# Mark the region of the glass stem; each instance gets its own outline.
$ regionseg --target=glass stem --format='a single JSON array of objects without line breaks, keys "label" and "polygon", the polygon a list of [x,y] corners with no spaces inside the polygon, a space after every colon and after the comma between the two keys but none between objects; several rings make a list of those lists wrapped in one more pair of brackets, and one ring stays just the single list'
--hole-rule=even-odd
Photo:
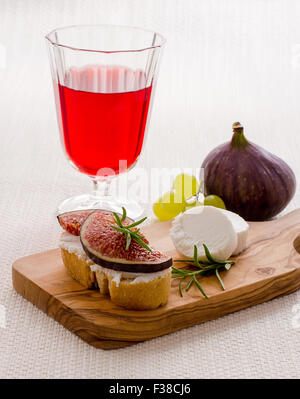
[{"label": "glass stem", "polygon": [[92,179],[93,183],[93,190],[95,195],[103,196],[105,197],[109,195],[109,191],[111,182],[110,178],[100,182],[96,179]]}]

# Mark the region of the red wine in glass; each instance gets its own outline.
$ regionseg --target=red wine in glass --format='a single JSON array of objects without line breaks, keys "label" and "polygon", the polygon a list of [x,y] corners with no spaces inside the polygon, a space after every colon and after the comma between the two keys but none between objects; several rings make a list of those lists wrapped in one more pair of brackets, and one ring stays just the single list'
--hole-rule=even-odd
[{"label": "red wine in glass", "polygon": [[141,153],[147,130],[158,73],[160,56],[165,43],[164,37],[156,32],[140,28],[112,25],[79,25],[58,28],[46,35],[46,39],[53,81],[59,128],[62,145],[69,162],[79,171],[90,177],[93,184],[93,191],[73,196],[60,203],[57,210],[58,214],[79,209],[105,209],[122,213],[122,207],[126,208],[128,216],[134,219],[140,218],[144,211],[128,184],[126,190],[114,185],[117,190],[112,195],[109,189],[111,181],[119,181],[114,176],[126,171],[134,166]]},{"label": "red wine in glass", "polygon": [[[115,68],[108,73],[102,68],[88,67],[76,72],[76,79],[74,79],[75,71],[71,72],[75,88],[59,85],[59,94],[63,131],[63,139],[66,152],[71,162],[83,173],[93,176],[100,174],[99,170],[109,168],[117,175],[119,171],[119,160],[125,161],[128,169],[134,164],[141,152],[143,143],[152,86],[136,90],[120,92],[117,90],[124,90],[124,78],[131,75],[132,71],[121,68]],[[113,75],[110,83],[104,82],[107,90],[116,90],[116,92],[96,92],[100,89],[101,82],[95,82],[95,77],[99,78],[100,74]],[[86,90],[77,90],[78,85]],[[115,88],[111,87],[111,83],[115,84]]]}]

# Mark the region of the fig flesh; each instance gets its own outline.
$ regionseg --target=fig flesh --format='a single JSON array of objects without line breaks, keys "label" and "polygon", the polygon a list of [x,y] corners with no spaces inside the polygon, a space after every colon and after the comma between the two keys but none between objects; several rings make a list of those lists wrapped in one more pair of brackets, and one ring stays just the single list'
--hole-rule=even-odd
[{"label": "fig flesh", "polygon": [[57,218],[62,228],[69,233],[73,235],[78,236],[80,235],[80,230],[83,223],[90,214],[96,210],[94,209],[90,210],[80,210],[68,212],[58,215]]},{"label": "fig flesh", "polygon": [[[125,235],[111,227],[111,225],[117,225],[114,216],[111,212],[95,211],[87,217],[80,230],[80,237],[83,248],[89,258],[95,263],[106,268],[118,271],[138,273],[151,273],[161,271],[172,266],[172,258],[165,255],[158,251],[151,248],[153,252],[150,252],[135,241],[131,240],[128,250],[126,250],[126,239]],[[133,222],[127,218],[122,223],[127,226]],[[144,239],[147,244],[148,242],[146,239]]]}]

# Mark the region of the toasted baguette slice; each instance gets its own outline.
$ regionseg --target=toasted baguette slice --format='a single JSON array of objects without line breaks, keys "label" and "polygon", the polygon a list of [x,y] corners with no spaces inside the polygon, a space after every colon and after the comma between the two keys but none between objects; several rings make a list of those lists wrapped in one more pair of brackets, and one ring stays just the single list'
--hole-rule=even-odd
[{"label": "toasted baguette slice", "polygon": [[171,270],[168,269],[162,273],[152,273],[154,274],[158,274],[147,281],[140,281],[138,279],[127,277],[131,273],[126,273],[125,278],[121,277],[120,281],[115,281],[114,276],[111,274],[109,268],[107,274],[102,267],[101,270],[95,270],[96,277],[101,294],[109,294],[112,301],[118,305],[128,309],[139,310],[146,310],[158,308],[158,307],[167,303],[169,297],[171,284]]},{"label": "toasted baguette slice", "polygon": [[99,288],[101,294],[110,295],[112,302],[128,309],[139,310],[155,309],[167,303],[170,292],[171,280],[171,267],[162,271],[151,273],[133,273],[116,271],[96,265],[89,259],[83,250],[80,243],[79,237],[71,235],[67,233],[62,233],[60,244],[63,262],[70,276],[86,288]]},{"label": "toasted baguette slice", "polygon": [[69,252],[65,249],[61,248],[61,253],[63,262],[68,272],[74,280],[78,281],[83,287],[90,289],[98,287],[97,281],[95,276],[95,272],[91,271],[90,266],[94,263],[88,259],[81,258],[77,256],[77,254]]}]

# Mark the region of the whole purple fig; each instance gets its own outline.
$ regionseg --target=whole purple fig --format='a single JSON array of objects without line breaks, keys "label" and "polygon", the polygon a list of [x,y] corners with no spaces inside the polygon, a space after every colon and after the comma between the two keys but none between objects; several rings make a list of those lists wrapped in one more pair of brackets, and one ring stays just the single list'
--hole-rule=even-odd
[{"label": "whole purple fig", "polygon": [[202,167],[204,171],[205,190],[207,195],[213,194],[221,197],[225,203],[227,209],[238,214],[248,221],[261,221],[269,219],[275,216],[285,208],[292,198],[295,192],[296,184],[295,176],[292,170],[284,161],[257,145],[248,141],[244,136],[243,127],[239,122],[233,123],[233,135],[231,141],[220,145],[210,152],[203,162]]}]

